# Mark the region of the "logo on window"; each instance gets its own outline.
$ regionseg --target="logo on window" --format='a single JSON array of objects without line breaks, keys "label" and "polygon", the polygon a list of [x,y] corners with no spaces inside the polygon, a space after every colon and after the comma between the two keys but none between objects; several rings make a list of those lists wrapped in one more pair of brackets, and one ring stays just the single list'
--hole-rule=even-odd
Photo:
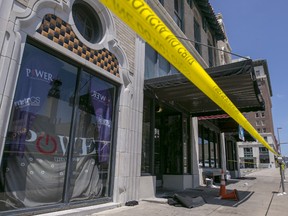
[{"label": "logo on window", "polygon": [[92,91],[91,94],[92,98],[98,101],[105,103],[109,103],[110,101],[108,97],[107,96],[96,91]]},{"label": "logo on window", "polygon": [[34,79],[42,81],[49,83],[53,81],[53,75],[50,73],[46,72],[43,70],[34,69],[26,68],[26,76],[32,79]]},{"label": "logo on window", "polygon": [[37,97],[33,96],[31,97],[25,98],[21,100],[19,100],[14,102],[14,106],[17,108],[22,108],[30,106],[32,107],[33,105],[33,107],[40,106],[40,97]]}]

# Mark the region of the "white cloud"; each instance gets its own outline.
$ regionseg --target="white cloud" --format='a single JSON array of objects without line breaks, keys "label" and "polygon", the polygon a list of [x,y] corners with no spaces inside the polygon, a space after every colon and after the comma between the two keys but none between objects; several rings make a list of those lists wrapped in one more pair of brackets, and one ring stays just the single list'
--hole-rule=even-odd
[{"label": "white cloud", "polygon": [[279,98],[285,98],[285,95],[281,94],[276,94],[276,97]]}]

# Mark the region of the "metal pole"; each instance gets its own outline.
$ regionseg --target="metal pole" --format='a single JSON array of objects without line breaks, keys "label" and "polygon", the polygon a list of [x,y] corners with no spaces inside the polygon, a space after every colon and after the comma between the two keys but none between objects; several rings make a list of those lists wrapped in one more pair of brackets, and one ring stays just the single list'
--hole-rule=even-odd
[{"label": "metal pole", "polygon": [[[283,129],[281,128],[283,127],[278,127],[277,129],[278,141],[279,143],[278,144],[280,151],[281,155],[282,154],[281,149],[281,143],[280,139],[279,130]],[[284,178],[282,179],[286,180],[285,175],[285,166],[284,164],[284,169],[282,169],[282,163],[284,163],[284,162],[283,160],[280,166],[282,171],[281,173],[282,173],[281,179]]]},{"label": "metal pole", "polygon": [[281,180],[282,190],[283,194],[285,194],[285,188],[283,176],[282,163],[283,162],[279,163],[280,167],[279,165],[280,169]]},{"label": "metal pole", "polygon": [[280,152],[281,154],[281,144],[280,139],[279,130],[283,128],[282,127],[278,127],[277,130],[278,140],[278,144]]}]

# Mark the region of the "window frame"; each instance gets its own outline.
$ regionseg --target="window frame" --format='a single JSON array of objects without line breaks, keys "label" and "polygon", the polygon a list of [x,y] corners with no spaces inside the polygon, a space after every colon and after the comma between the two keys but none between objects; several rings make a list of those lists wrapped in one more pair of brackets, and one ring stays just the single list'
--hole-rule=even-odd
[{"label": "window frame", "polygon": [[183,32],[184,28],[184,19],[183,14],[184,10],[183,5],[183,1],[181,0],[174,0],[174,15],[173,19],[178,26]]},{"label": "window frame", "polygon": [[[115,153],[115,149],[117,138],[115,133],[117,124],[117,114],[116,110],[118,105],[118,99],[120,84],[97,72],[98,70],[87,67],[87,66],[76,61],[50,47],[47,45],[35,40],[28,36],[25,42],[25,45],[28,44],[36,48],[45,53],[54,57],[57,59],[77,68],[78,68],[77,74],[77,78],[76,83],[78,83],[80,78],[80,74],[84,71],[97,78],[114,86],[115,88],[114,96],[113,100],[114,100],[112,108],[113,109],[111,129],[111,146],[110,157],[109,161],[110,167],[108,173],[109,183],[107,191],[107,196],[103,197],[90,199],[86,199],[79,201],[75,201],[69,196],[69,192],[67,188],[69,184],[68,181],[69,181],[65,172],[64,190],[62,193],[63,198],[60,202],[60,204],[69,204],[74,206],[81,205],[84,203],[96,204],[105,202],[111,202],[113,198],[113,176],[112,174],[115,170],[115,158],[114,160]],[[77,108],[76,102],[78,102],[76,98],[73,103],[73,116]],[[44,208],[51,208],[51,206],[60,205],[56,203],[55,204],[51,203],[52,204],[45,204]],[[71,128],[75,126],[74,117],[71,117]],[[73,155],[67,156],[67,161],[73,159]],[[27,211],[27,207],[23,207],[23,208],[17,210],[23,211]],[[69,169],[69,162],[64,170]],[[73,132],[69,137],[73,140]],[[72,171],[68,176],[72,177]],[[75,89],[79,88],[76,85]],[[75,99],[77,96],[75,94]],[[16,84],[17,86],[18,79]]]},{"label": "window frame", "polygon": [[194,41],[194,46],[197,51],[201,56],[202,54],[201,39],[201,28],[199,23],[195,17],[194,18],[194,39],[195,43]]}]

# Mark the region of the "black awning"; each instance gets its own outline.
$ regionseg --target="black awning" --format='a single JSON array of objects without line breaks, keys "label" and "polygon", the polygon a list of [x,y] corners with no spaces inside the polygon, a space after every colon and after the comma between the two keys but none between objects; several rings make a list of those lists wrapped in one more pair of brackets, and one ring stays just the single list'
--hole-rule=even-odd
[{"label": "black awning", "polygon": [[[257,83],[253,66],[252,60],[245,60],[221,66],[206,69],[207,72],[240,111],[241,112],[246,112],[264,110],[264,102],[260,93]],[[145,80],[145,89],[151,91],[160,100],[172,104],[194,116],[205,116],[225,113],[221,108],[210,99],[182,74],[172,75]]]}]

